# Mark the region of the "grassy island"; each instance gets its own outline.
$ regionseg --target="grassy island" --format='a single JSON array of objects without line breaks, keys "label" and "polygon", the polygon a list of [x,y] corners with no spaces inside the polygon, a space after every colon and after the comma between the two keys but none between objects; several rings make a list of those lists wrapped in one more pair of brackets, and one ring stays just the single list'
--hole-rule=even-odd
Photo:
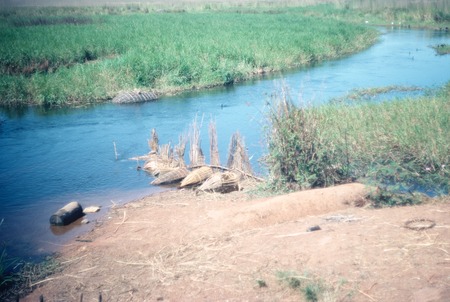
[{"label": "grassy island", "polygon": [[90,10],[81,8],[47,8],[35,9],[17,8],[4,11],[0,16],[0,105],[36,104],[41,105],[74,105],[100,102],[113,98],[119,91],[136,89],[151,90],[161,95],[239,82],[268,73],[306,66],[325,60],[335,59],[365,49],[376,41],[377,33],[374,29],[329,18],[318,18],[287,9],[275,13],[262,10],[255,12],[237,11],[150,11],[146,10],[117,12],[117,8],[109,11],[102,7]]}]

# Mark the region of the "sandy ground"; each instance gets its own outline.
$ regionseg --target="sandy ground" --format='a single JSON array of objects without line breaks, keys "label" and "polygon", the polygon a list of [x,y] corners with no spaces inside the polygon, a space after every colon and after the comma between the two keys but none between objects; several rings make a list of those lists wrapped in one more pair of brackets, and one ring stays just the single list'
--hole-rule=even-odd
[{"label": "sandy ground", "polygon": [[[450,201],[432,201],[423,205],[410,207],[374,209],[364,204],[367,188],[359,184],[349,184],[330,188],[300,192],[268,198],[255,198],[242,191],[225,194],[197,194],[188,190],[164,192],[110,210],[91,232],[78,238],[64,248],[59,258],[65,269],[34,286],[34,292],[20,301],[38,301],[41,293],[46,301],[79,301],[82,293],[84,301],[97,301],[100,293],[104,301],[306,301],[307,288],[319,301],[450,301]],[[405,227],[405,223],[414,219],[428,219],[436,223],[433,227],[418,231]],[[306,231],[315,225],[321,228],[316,231]],[[427,226],[427,221],[413,224]],[[310,301],[314,301],[314,296],[310,294]]]}]

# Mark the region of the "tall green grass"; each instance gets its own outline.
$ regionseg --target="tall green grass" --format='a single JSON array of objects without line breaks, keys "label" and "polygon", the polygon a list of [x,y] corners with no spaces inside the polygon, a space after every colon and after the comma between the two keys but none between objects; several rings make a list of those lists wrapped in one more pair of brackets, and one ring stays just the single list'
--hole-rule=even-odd
[{"label": "tall green grass", "polygon": [[361,23],[374,25],[389,26],[393,26],[440,29],[444,30],[450,26],[450,2],[446,0],[438,0],[432,1],[422,0],[404,0],[400,1],[378,0],[338,0],[328,4],[305,7],[299,7],[294,10],[305,15],[318,18],[331,18],[348,22]]},{"label": "tall green grass", "polygon": [[448,194],[450,174],[449,166],[450,162],[450,119],[448,118],[450,110],[450,82],[439,95],[414,99],[397,100],[380,103],[373,103],[331,104],[318,107],[311,107],[304,104],[295,104],[286,92],[278,94],[269,115],[269,125],[267,133],[269,152],[265,159],[269,169],[272,186],[279,190],[291,186],[303,188],[320,187],[357,180],[364,181],[386,187],[394,187],[401,191],[426,191],[438,194]]},{"label": "tall green grass", "polygon": [[373,22],[384,24],[389,23],[397,25],[426,26],[437,28],[443,27],[444,28],[450,24],[450,2],[446,0],[435,0],[431,1],[427,0],[402,0],[398,1],[380,0],[349,0],[345,3],[347,7],[365,14],[365,18],[369,17],[372,18]]},{"label": "tall green grass", "polygon": [[[374,30],[333,20],[305,17],[299,14],[247,14],[222,12],[162,13],[115,15],[63,15],[59,9],[54,16],[39,17],[36,22],[25,23],[23,12],[20,16],[8,15],[0,19],[0,103],[4,105],[25,103],[54,105],[98,102],[112,97],[122,90],[138,89],[151,89],[164,94],[219,85],[225,85],[251,78],[266,72],[272,72],[303,66],[327,59],[333,59],[366,48],[376,40],[377,35]],[[81,24],[74,24],[73,20],[82,20]]]}]

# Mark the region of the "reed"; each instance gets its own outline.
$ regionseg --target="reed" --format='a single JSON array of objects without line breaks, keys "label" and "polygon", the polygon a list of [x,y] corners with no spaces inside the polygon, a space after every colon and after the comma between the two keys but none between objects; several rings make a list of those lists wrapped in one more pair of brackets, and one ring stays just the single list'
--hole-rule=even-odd
[{"label": "reed", "polygon": [[184,135],[180,135],[179,138],[179,142],[177,146],[175,146],[176,161],[177,161],[180,167],[186,167],[185,159],[184,158],[187,141],[187,137]]},{"label": "reed", "polygon": [[200,131],[201,125],[199,126],[197,122],[197,117],[195,117],[195,118],[191,125],[190,130],[190,150],[189,154],[190,164],[192,166],[201,166],[205,164],[205,160],[202,149],[201,148],[201,144]]},{"label": "reed", "polygon": [[210,165],[216,166],[220,166],[220,157],[219,153],[218,144],[217,131],[215,122],[212,119],[209,125],[210,148]]},{"label": "reed", "polygon": [[253,173],[247,151],[244,141],[243,137],[241,136],[239,132],[235,132],[231,137],[228,155],[227,167],[232,170],[240,172],[244,174],[248,174],[252,175]]},{"label": "reed", "polygon": [[148,139],[148,143],[150,150],[150,152],[153,153],[157,154],[159,151],[159,142],[158,135],[156,131],[157,130],[153,128],[151,131],[151,137],[149,141]]}]

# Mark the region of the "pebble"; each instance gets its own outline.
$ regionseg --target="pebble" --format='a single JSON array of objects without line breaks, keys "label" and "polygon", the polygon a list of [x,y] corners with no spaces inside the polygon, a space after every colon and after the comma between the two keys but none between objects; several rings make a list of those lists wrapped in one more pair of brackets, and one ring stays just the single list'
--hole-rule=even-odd
[{"label": "pebble", "polygon": [[90,213],[94,213],[100,211],[100,206],[91,206],[87,207],[82,211],[86,214]]},{"label": "pebble", "polygon": [[316,226],[312,226],[307,229],[307,232],[311,232],[321,230],[320,226],[318,225],[314,225]]}]

